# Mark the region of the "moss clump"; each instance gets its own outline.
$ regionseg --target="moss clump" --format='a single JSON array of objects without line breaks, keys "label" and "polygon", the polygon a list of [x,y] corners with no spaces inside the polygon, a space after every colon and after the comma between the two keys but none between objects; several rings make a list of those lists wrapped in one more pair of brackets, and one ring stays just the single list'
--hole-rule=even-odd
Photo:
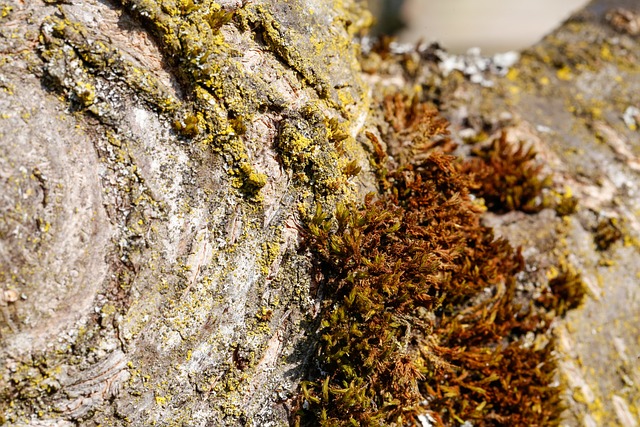
[{"label": "moss clump", "polygon": [[555,210],[558,215],[562,216],[566,216],[571,215],[577,212],[578,208],[578,200],[570,194],[571,193],[562,195],[561,195],[555,206]]},{"label": "moss clump", "polygon": [[490,145],[481,149],[474,150],[474,157],[462,164],[461,173],[472,175],[475,179],[473,186],[474,192],[485,200],[485,203],[490,210],[500,212],[519,210],[529,213],[538,212],[546,206],[542,197],[543,190],[551,185],[552,181],[551,176],[541,176],[542,166],[535,162],[536,153],[533,147],[526,148],[522,143],[514,145],[507,141],[505,132],[502,132],[500,137],[493,140]]},{"label": "moss clump", "polygon": [[[448,138],[447,121],[439,115],[435,106],[425,102],[421,102],[416,95],[410,96],[406,94],[396,94],[386,96],[383,101],[384,118],[391,128],[384,135],[390,154],[395,157],[406,155],[412,157],[420,152],[424,153],[433,148],[437,147],[446,152],[451,152],[456,148],[456,144]],[[411,159],[402,157],[399,162],[407,162]]]},{"label": "moss clump", "polygon": [[548,286],[543,292],[541,296],[536,299],[536,303],[542,305],[547,311],[555,313],[558,316],[563,316],[570,310],[579,307],[583,302],[587,292],[586,286],[582,279],[580,274],[570,265],[566,261],[562,261],[558,268],[553,268]]},{"label": "moss clump", "polygon": [[491,229],[481,225],[479,208],[470,200],[469,192],[475,182],[459,172],[452,157],[437,151],[418,150],[412,162],[393,167],[381,177],[382,195],[367,197],[363,207],[339,206],[332,218],[320,210],[308,221],[308,243],[320,259],[319,268],[325,275],[325,293],[332,296],[323,306],[316,370],[302,383],[294,423],[301,425],[403,425],[417,422],[418,415],[428,414],[440,425],[450,425],[470,421],[476,426],[505,425],[514,426],[557,425],[559,412],[559,390],[551,386],[554,364],[549,358],[551,346],[529,347],[519,339],[524,333],[545,334],[548,323],[538,321],[539,315],[516,304],[515,274],[523,268],[522,256],[503,239],[495,239]]},{"label": "moss clump", "polygon": [[594,232],[594,241],[598,249],[602,251],[609,249],[613,244],[622,238],[623,234],[617,220],[614,218],[606,218],[599,222]]}]

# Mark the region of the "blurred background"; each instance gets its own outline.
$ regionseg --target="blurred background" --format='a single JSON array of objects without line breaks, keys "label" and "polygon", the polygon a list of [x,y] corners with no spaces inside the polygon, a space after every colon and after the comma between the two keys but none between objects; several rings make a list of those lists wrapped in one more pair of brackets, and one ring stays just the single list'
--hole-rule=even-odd
[{"label": "blurred background", "polygon": [[587,4],[587,0],[369,0],[371,9],[378,20],[377,33],[395,34],[401,42],[437,41],[450,52],[463,53],[472,47],[480,47],[483,54],[490,54],[512,50],[518,50],[534,43],[556,27],[574,11]]}]

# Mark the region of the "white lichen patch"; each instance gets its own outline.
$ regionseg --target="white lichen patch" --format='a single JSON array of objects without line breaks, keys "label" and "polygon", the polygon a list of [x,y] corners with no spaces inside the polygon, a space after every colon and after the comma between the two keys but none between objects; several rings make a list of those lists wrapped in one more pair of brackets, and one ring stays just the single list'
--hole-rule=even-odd
[{"label": "white lichen patch", "polygon": [[631,130],[637,130],[640,123],[640,109],[634,106],[630,106],[625,109],[622,118],[627,127]]},{"label": "white lichen patch", "polygon": [[487,87],[492,87],[495,83],[488,77],[492,75],[505,76],[509,69],[519,60],[520,56],[518,52],[509,52],[497,54],[492,57],[488,57],[482,56],[480,48],[470,48],[466,54],[462,55],[451,54],[443,50],[438,50],[437,54],[440,60],[439,67],[444,76],[448,76],[452,71],[460,71],[472,82]]}]

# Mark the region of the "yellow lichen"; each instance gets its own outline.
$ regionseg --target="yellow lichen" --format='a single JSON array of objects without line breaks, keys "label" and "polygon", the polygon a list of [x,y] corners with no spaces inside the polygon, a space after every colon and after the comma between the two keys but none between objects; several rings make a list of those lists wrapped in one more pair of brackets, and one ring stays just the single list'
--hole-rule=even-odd
[{"label": "yellow lichen", "polygon": [[261,272],[265,275],[269,275],[270,268],[274,261],[280,253],[280,247],[279,243],[275,242],[265,242],[261,244],[262,250]]},{"label": "yellow lichen", "polygon": [[564,81],[568,81],[572,79],[573,75],[571,69],[565,66],[557,70],[556,74],[557,78]]},{"label": "yellow lichen", "polygon": [[0,5],[0,18],[4,18],[10,15],[10,14],[13,10],[13,6],[5,4],[1,4],[3,5]]}]

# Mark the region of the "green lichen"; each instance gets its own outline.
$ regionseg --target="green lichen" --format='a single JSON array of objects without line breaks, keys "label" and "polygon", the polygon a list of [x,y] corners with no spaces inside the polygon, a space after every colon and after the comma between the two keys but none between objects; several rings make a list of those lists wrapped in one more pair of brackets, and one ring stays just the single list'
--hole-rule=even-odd
[{"label": "green lichen", "polygon": [[[263,34],[269,46],[296,64],[295,58],[300,59],[293,46],[287,43],[275,43],[277,30],[280,26],[269,12],[261,7],[226,11],[213,1],[197,5],[172,2],[163,2],[161,6],[149,1],[123,1],[124,5],[135,11],[157,37],[162,39],[165,53],[177,63],[184,77],[194,88],[196,111],[174,120],[174,127],[187,137],[196,137],[210,147],[222,153],[231,163],[231,174],[238,178],[233,185],[252,197],[266,184],[266,176],[251,165],[244,138],[241,134],[246,130],[246,124],[265,103],[286,106],[279,95],[259,76],[249,76],[234,56],[220,31],[223,26],[231,24],[235,16],[255,31],[261,31],[253,25],[259,21],[264,28]],[[318,131],[318,122],[322,122],[322,114],[316,113],[284,122],[279,140],[284,166],[299,172],[303,182],[325,183],[332,178],[329,172],[333,165],[319,166],[331,159],[331,155],[310,159],[315,154],[308,150],[323,144],[327,134]],[[308,164],[316,165],[313,171],[305,169]],[[302,162],[303,167],[297,167],[298,162]],[[308,129],[312,134],[303,135]],[[303,178],[306,174],[315,176]],[[312,68],[301,67],[307,71]]]},{"label": "green lichen", "polygon": [[329,122],[315,105],[310,104],[303,108],[301,114],[292,115],[281,124],[276,147],[285,166],[293,171],[302,183],[310,184],[315,190],[316,194],[327,195],[331,193],[336,193],[342,188],[346,178],[341,171],[341,165],[349,160],[339,155],[340,147],[345,143],[346,135],[339,130],[339,125],[335,124],[328,126]]},{"label": "green lichen", "polygon": [[267,177],[265,174],[254,171],[256,170],[247,162],[243,162],[239,164],[239,169],[242,173],[242,177],[243,185],[248,192],[255,192],[264,186],[267,182]]},{"label": "green lichen", "polygon": [[46,65],[45,69],[54,86],[62,88],[69,94],[72,101],[76,101],[83,107],[87,108],[98,116],[107,114],[95,105],[97,101],[106,106],[107,96],[96,92],[97,75],[109,74],[116,80],[123,81],[142,98],[161,111],[170,111],[179,107],[179,102],[164,90],[159,82],[125,59],[122,54],[101,40],[94,40],[88,36],[88,32],[80,23],[70,21],[64,14],[62,18],[50,16],[42,27],[41,39],[44,48],[40,54]]},{"label": "green lichen", "polygon": [[262,5],[258,5],[251,13],[247,13],[246,18],[249,25],[260,26],[259,30],[269,48],[280,56],[285,62],[302,76],[308,84],[315,88],[321,98],[328,98],[329,82],[328,76],[320,74],[321,71],[313,66],[308,57],[303,56],[296,48],[296,44],[292,42],[296,39],[306,37],[291,28],[287,30],[283,28],[282,24],[278,22],[270,11]]},{"label": "green lichen", "polygon": [[[42,58],[47,66],[47,85],[67,98],[73,108],[97,117],[104,126],[113,130],[107,133],[107,148],[115,155],[106,162],[107,168],[115,164],[129,166],[133,162],[127,149],[130,143],[111,121],[117,111],[110,109],[110,100],[104,88],[116,88],[137,96],[156,111],[161,121],[173,126],[180,143],[191,143],[194,150],[212,151],[228,173],[229,183],[243,196],[258,203],[251,204],[252,211],[238,214],[242,221],[240,238],[224,250],[229,253],[240,248],[248,233],[255,231],[271,239],[264,247],[258,267],[262,273],[271,274],[281,250],[278,233],[262,231],[256,220],[260,212],[261,192],[270,179],[252,159],[262,147],[248,136],[258,113],[268,112],[279,118],[275,149],[284,171],[292,175],[292,194],[302,199],[314,197],[329,206],[345,194],[348,180],[357,174],[363,159],[354,159],[357,143],[349,134],[352,123],[344,105],[360,103],[355,81],[338,87],[328,79],[329,73],[313,58],[289,43],[301,34],[288,28],[273,15],[256,13],[267,9],[226,10],[214,2],[125,0],[120,2],[124,10],[134,15],[155,37],[162,54],[179,81],[190,104],[187,108],[171,97],[165,96],[149,75],[126,61],[121,53],[104,41],[88,41],[95,39],[88,30],[65,15],[64,10],[42,26]],[[241,54],[230,47],[225,38],[230,34],[237,39],[242,37],[263,49],[275,49],[279,58],[291,63],[276,69],[279,79],[284,75],[295,91],[312,81],[318,94],[331,100],[318,100],[311,90],[300,99],[310,98],[305,108],[293,105],[259,74],[249,75],[241,62]],[[217,373],[203,373],[192,380],[203,393],[216,393],[222,412],[235,419],[242,414],[237,403],[246,389],[248,374],[258,359],[255,353],[262,347],[238,346],[237,356],[221,381]],[[159,276],[157,294],[167,299],[163,308],[168,313],[177,310],[181,315],[165,319],[162,340],[167,342],[170,334],[188,335],[195,321],[191,314],[210,302],[181,301],[172,295],[186,289],[192,272],[175,267],[181,280],[173,281],[165,269],[156,273],[153,258],[148,268]],[[154,366],[136,375],[135,385],[127,390],[157,403],[169,410],[174,403],[170,385],[156,381]],[[309,285],[305,280],[289,277],[280,270],[278,285],[292,292],[291,299],[301,304],[309,304],[305,292]],[[263,338],[271,335],[270,305],[265,305],[248,327],[247,336]],[[133,212],[125,230],[141,234],[150,221]],[[104,323],[111,323],[121,306],[103,306]],[[127,343],[148,324],[139,323],[130,328],[122,339]],[[220,355],[229,349],[219,348],[222,338],[213,333],[208,340]],[[229,276],[233,268],[226,265],[217,277],[204,279],[213,282]],[[341,37],[339,49],[354,49],[348,37]],[[170,368],[162,378],[178,377],[179,373]],[[185,340],[178,351],[191,348],[192,341]],[[296,84],[293,71],[303,76],[303,84]],[[337,48],[328,42],[319,53]],[[179,213],[188,213],[190,208],[186,200]],[[345,24],[351,32],[358,26],[354,23]],[[181,414],[176,414],[173,420],[178,425]],[[124,280],[127,289],[133,278]],[[269,34],[263,33],[263,20]],[[249,23],[243,30],[241,21]],[[210,304],[223,304],[221,299]]]},{"label": "green lichen", "polygon": [[183,135],[187,137],[193,137],[197,136],[199,132],[199,128],[198,124],[201,120],[197,114],[188,113],[182,118],[174,120],[174,128]]},{"label": "green lichen", "polygon": [[276,242],[266,242],[262,244],[262,252],[263,254],[261,264],[262,262],[262,273],[266,276],[269,272],[271,266],[276,259],[280,253],[280,245]]}]

